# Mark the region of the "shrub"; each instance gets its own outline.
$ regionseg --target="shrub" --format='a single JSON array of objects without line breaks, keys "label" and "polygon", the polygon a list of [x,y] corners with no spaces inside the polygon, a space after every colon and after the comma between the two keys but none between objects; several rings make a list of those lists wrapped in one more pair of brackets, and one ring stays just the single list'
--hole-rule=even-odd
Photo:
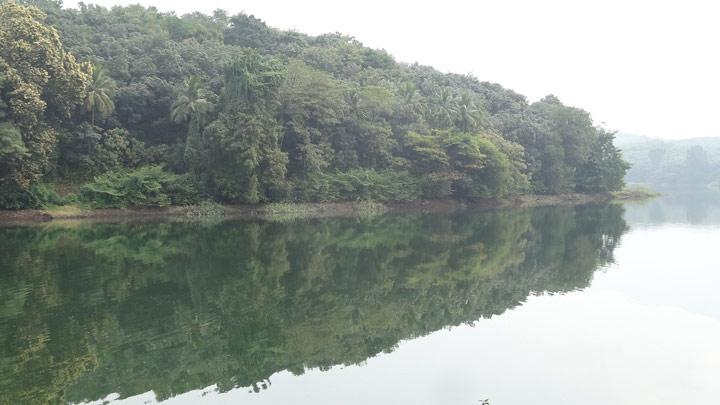
[{"label": "shrub", "polygon": [[185,214],[188,219],[206,224],[212,224],[217,223],[223,220],[225,216],[225,209],[222,205],[210,200],[205,200],[196,205],[188,206]]},{"label": "shrub", "polygon": [[200,200],[200,196],[191,178],[187,175],[178,175],[165,170],[160,166],[146,166],[133,170],[112,171],[96,177],[93,181],[83,186],[79,192],[79,201],[98,208],[145,207],[153,207],[171,205],[185,205],[195,203]]},{"label": "shrub", "polygon": [[321,212],[325,208],[321,205],[316,204],[294,203],[284,203],[273,203],[267,204],[263,207],[262,212],[265,219],[277,222],[289,222],[300,219],[309,218]]},{"label": "shrub", "polygon": [[329,174],[324,173],[313,175],[305,181],[298,184],[296,195],[296,200],[325,202],[338,201],[359,200],[382,201],[408,201],[417,199],[421,196],[419,179],[406,172],[398,172],[389,170],[379,171],[372,169],[356,169],[345,172],[340,172]]},{"label": "shrub", "polygon": [[44,209],[51,205],[58,205],[63,203],[63,199],[57,195],[55,191],[51,186],[44,184],[36,184],[27,189],[13,188],[8,187],[0,189],[0,208],[7,209]]},{"label": "shrub", "polygon": [[85,178],[112,170],[117,170],[124,167],[136,167],[141,163],[145,148],[143,143],[130,136],[126,130],[117,128],[106,130],[87,124],[82,124],[76,128],[60,132],[58,148],[58,164],[59,174],[65,177]]},{"label": "shrub", "polygon": [[360,201],[354,205],[354,212],[358,217],[363,218],[372,218],[384,214],[388,211],[388,207],[380,203],[375,202],[371,201]]}]

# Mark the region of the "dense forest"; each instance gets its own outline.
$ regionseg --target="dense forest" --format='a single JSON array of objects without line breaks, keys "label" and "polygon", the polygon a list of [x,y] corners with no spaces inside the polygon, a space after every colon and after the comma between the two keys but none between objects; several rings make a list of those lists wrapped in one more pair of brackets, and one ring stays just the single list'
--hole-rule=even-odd
[{"label": "dense forest", "polygon": [[140,6],[105,8],[81,3],[78,10],[63,8],[58,0],[7,1],[0,2],[0,171],[0,208],[21,208],[73,203],[97,207],[156,206],[213,200],[228,203],[357,200],[395,201],[445,197],[474,198],[526,193],[603,192],[621,188],[627,166],[613,142],[614,134],[596,126],[586,111],[565,105],[552,94],[532,104],[523,96],[496,84],[482,82],[470,75],[445,74],[425,65],[398,63],[385,51],[367,48],[353,38],[338,33],[315,36],[274,29],[250,14],[229,15],[220,9],[209,15],[197,13],[179,16]]},{"label": "dense forest", "polygon": [[216,384],[222,392],[238,387],[267,388],[266,379],[283,369],[299,374],[310,368],[327,369],[338,364],[356,364],[380,353],[392,351],[400,340],[421,336],[441,328],[491,317],[523,303],[530,293],[571,291],[588,286],[596,269],[613,261],[613,253],[627,229],[621,205],[611,205],[505,210],[456,214],[402,215],[279,222],[222,222],[212,225],[180,222],[0,228],[0,359],[0,404],[53,404],[99,400],[114,392],[124,398],[153,390],[159,400]]}]

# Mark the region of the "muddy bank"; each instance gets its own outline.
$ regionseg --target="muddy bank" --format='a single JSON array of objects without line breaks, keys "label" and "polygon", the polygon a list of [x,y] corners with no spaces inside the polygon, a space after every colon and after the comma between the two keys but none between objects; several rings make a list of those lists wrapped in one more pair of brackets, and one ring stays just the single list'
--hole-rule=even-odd
[{"label": "muddy bank", "polygon": [[[494,209],[564,205],[577,205],[615,201],[624,201],[639,200],[654,197],[653,193],[625,192],[593,194],[531,195],[525,195],[501,198],[466,200],[445,199],[433,200],[421,200],[410,202],[377,203],[367,202],[309,203],[290,203],[247,205],[222,205],[223,219],[246,218],[289,219],[374,215],[392,212],[441,213],[469,209]],[[0,226],[50,222],[81,221],[102,222],[138,222],[193,219],[194,207],[179,206],[156,208],[88,209],[69,206],[44,210],[0,210]]]}]

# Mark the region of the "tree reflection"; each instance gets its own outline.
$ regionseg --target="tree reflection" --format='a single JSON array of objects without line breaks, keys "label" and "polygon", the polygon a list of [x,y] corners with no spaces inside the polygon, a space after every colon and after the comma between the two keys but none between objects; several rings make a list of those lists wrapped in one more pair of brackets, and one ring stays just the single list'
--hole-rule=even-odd
[{"label": "tree reflection", "polygon": [[433,215],[392,215],[369,219],[330,219],[289,222],[225,222],[207,228],[184,223],[95,225],[39,228],[20,227],[0,230],[0,390],[6,403],[51,403],[100,399],[115,391],[125,397],[153,390],[159,399],[216,384],[222,392],[240,386],[267,387],[266,379],[284,369],[300,375],[307,368],[326,369],[339,364],[355,364],[383,352],[392,351],[398,343],[442,328],[500,314],[524,301],[530,293],[568,291],[587,287],[595,269],[612,261],[613,251],[626,229],[621,205],[607,205]]}]

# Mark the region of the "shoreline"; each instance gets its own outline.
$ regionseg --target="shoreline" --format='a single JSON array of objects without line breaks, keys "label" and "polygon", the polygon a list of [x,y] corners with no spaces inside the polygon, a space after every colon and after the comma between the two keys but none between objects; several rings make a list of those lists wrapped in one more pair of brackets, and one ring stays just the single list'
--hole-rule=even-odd
[{"label": "shoreline", "polygon": [[[468,209],[494,210],[499,209],[540,207],[545,206],[571,206],[587,204],[645,200],[656,197],[658,194],[642,191],[621,191],[612,193],[592,194],[573,193],[552,195],[539,195],[531,194],[506,197],[468,200],[449,199],[421,200],[406,202],[359,202],[355,201],[324,203],[272,203],[252,205],[219,205],[224,212],[219,219],[285,219],[308,218],[344,217],[376,215],[394,212],[427,213],[445,213]],[[204,218],[191,217],[193,206],[174,206],[151,208],[81,208],[74,206],[62,206],[50,209],[0,210],[0,226],[25,225],[43,223],[76,222],[128,222],[173,220],[200,221]]]}]

